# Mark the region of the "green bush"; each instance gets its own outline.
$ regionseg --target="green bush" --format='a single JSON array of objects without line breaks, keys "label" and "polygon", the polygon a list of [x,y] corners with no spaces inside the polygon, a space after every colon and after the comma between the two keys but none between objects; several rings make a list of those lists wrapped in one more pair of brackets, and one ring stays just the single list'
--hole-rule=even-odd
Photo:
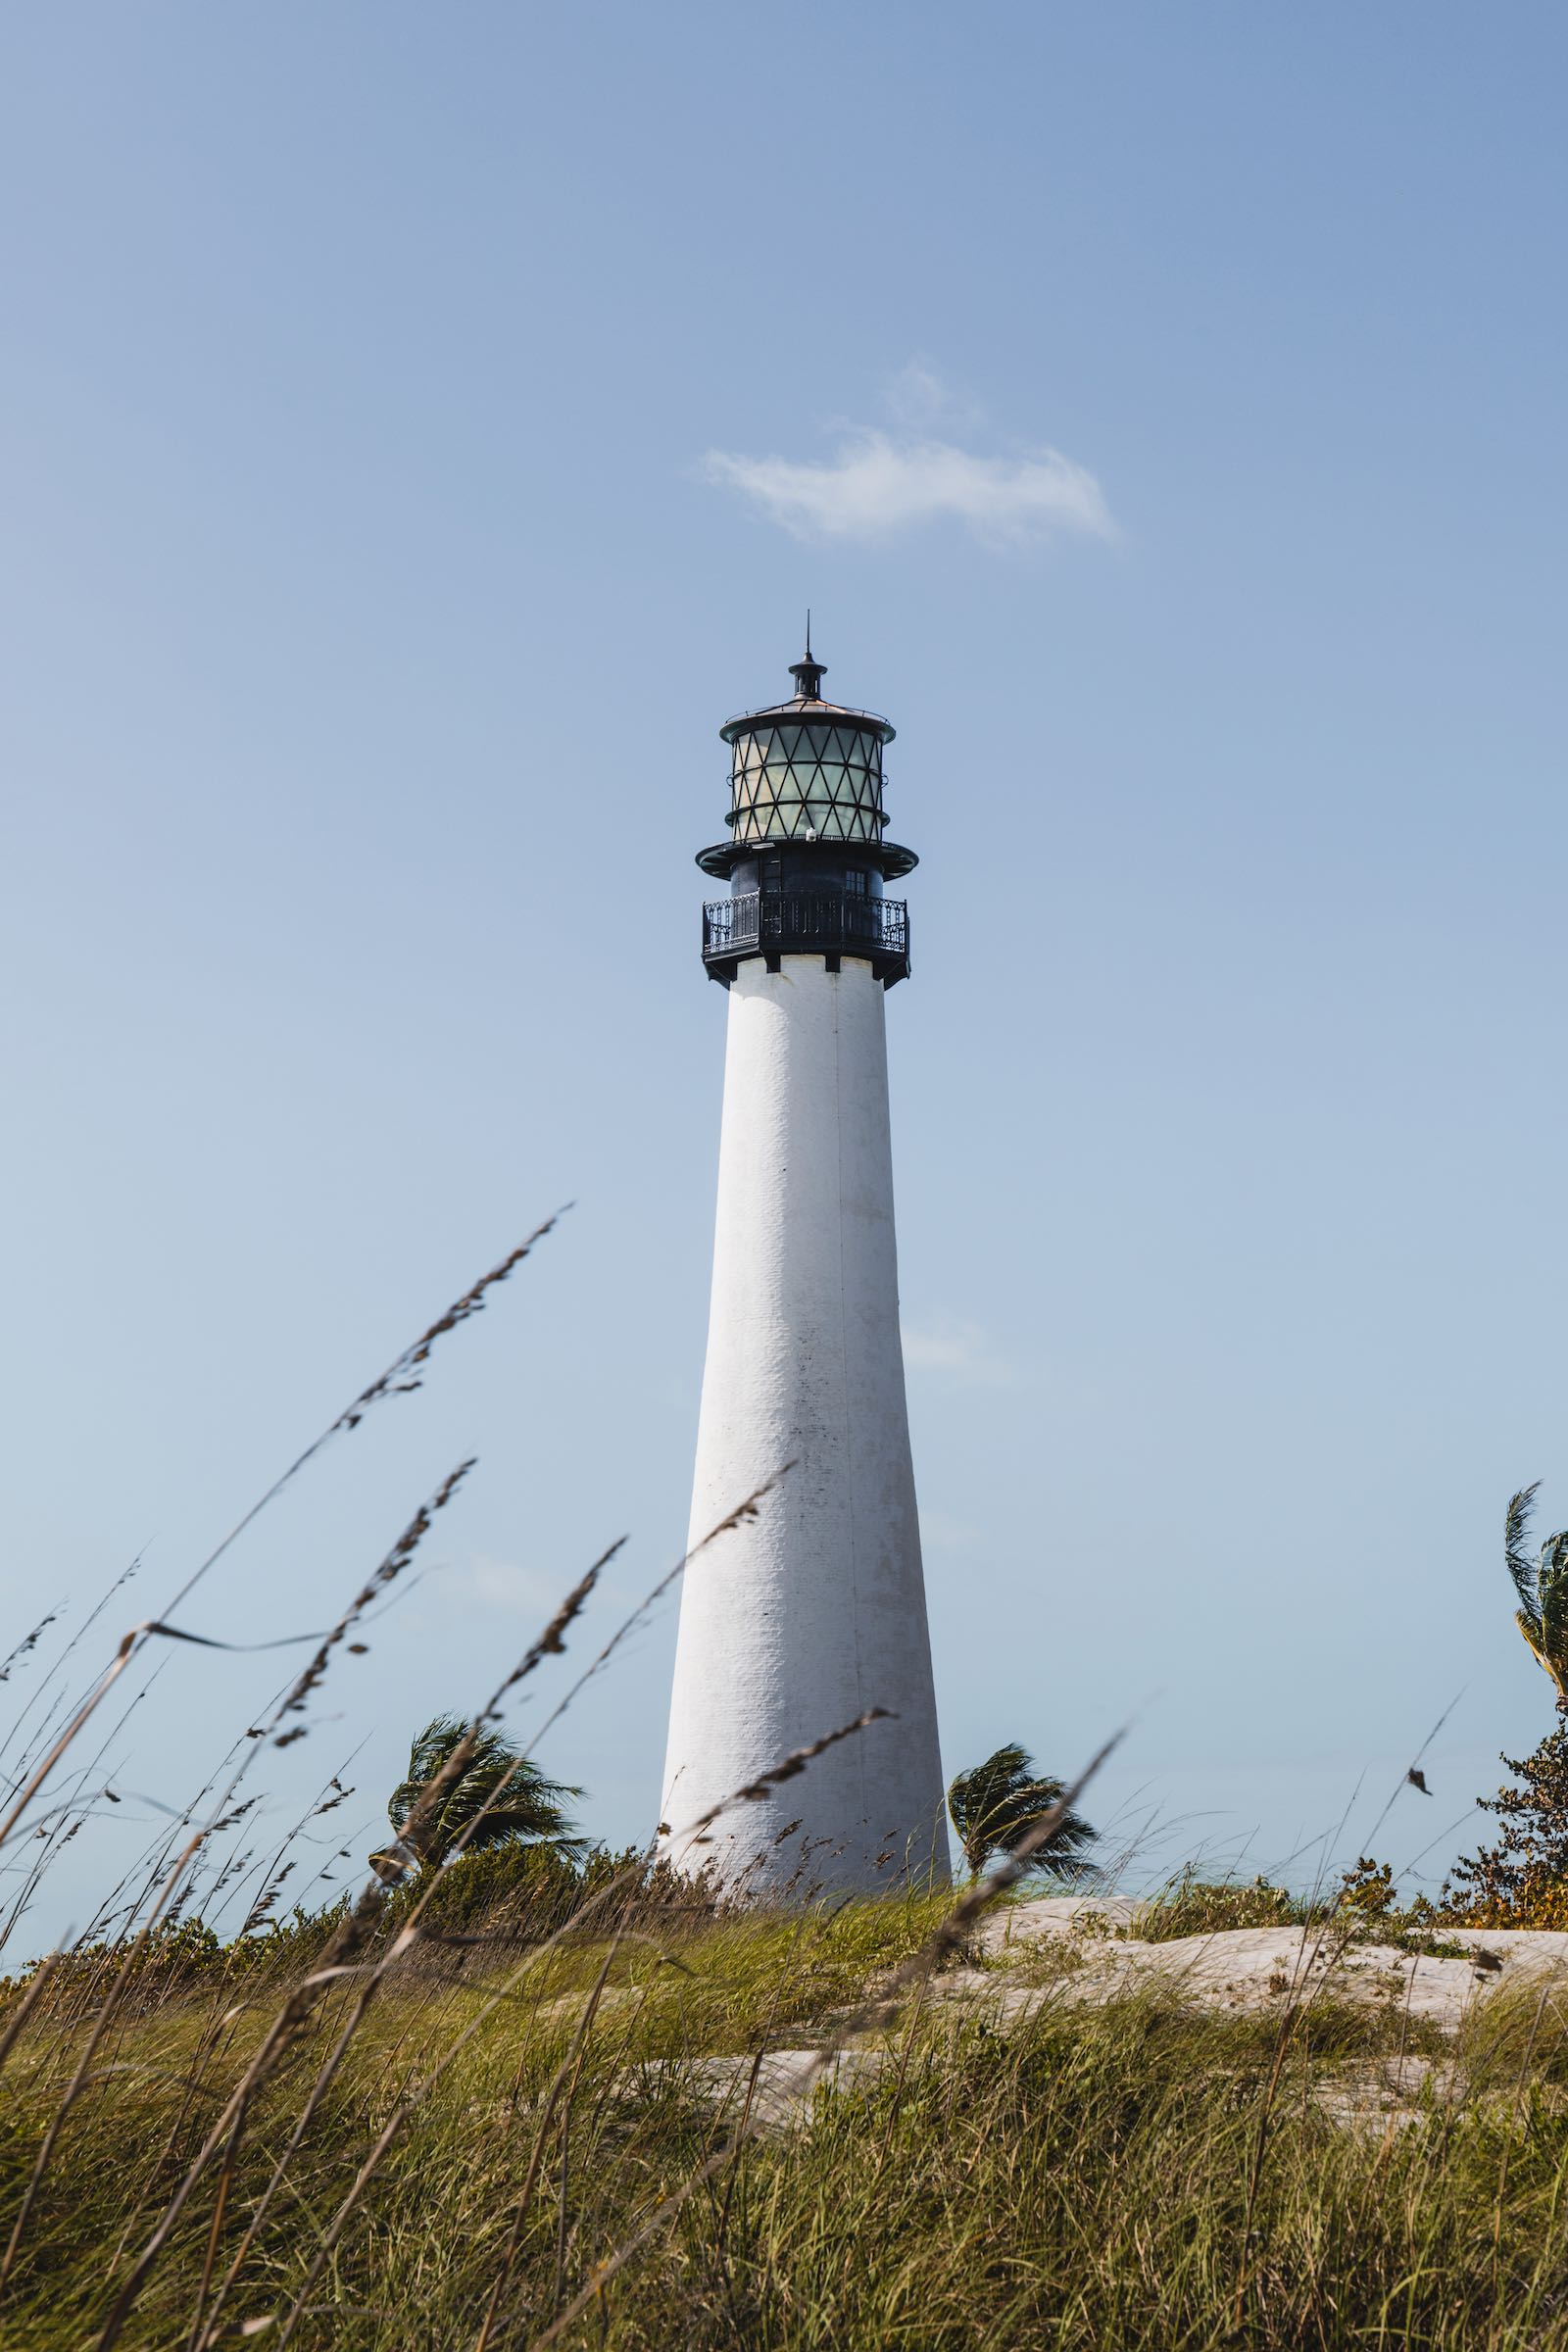
[{"label": "green bush", "polygon": [[1185,1873],[1135,1913],[1127,1932],[1141,1940],[1158,1941],[1242,1929],[1252,1929],[1301,1924],[1314,1915],[1311,1906],[1259,1876],[1249,1884],[1202,1880]]}]

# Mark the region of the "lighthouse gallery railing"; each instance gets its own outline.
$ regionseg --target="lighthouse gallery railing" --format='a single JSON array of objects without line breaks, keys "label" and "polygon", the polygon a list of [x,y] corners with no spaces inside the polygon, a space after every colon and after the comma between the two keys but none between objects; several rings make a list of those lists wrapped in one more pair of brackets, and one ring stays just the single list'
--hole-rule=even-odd
[{"label": "lighthouse gallery railing", "polygon": [[704,905],[704,957],[722,958],[778,949],[782,951],[847,953],[865,952],[875,956],[908,956],[907,902],[878,898],[858,898],[845,892],[747,892]]}]

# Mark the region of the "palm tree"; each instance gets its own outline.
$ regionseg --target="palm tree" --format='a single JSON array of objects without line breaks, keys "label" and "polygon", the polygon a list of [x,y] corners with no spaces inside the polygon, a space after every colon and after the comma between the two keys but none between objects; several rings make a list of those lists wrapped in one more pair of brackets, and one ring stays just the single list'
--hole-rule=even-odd
[{"label": "palm tree", "polygon": [[388,1852],[370,1857],[384,1878],[405,1877],[411,1868],[440,1865],[461,1842],[465,1854],[512,1843],[545,1844],[571,1861],[580,1857],[586,1845],[565,1811],[564,1800],[581,1797],[583,1790],[546,1778],[502,1731],[486,1727],[478,1731],[466,1765],[430,1813],[414,1825],[416,1807],[468,1733],[469,1725],[452,1716],[436,1716],[416,1735],[411,1749],[408,1773],[389,1799],[388,1814],[397,1837]]},{"label": "palm tree", "polygon": [[[978,1874],[992,1853],[1010,1853],[1062,1796],[1065,1784],[1038,1774],[1028,1751],[1018,1743],[1006,1743],[979,1765],[954,1779],[948,1792],[948,1808],[971,1872]],[[1083,1856],[1098,1835],[1083,1818],[1068,1810],[1054,1833],[1030,1856],[1030,1865],[1079,1875],[1087,1867]]]},{"label": "palm tree", "polygon": [[1568,1720],[1568,1530],[1547,1537],[1532,1559],[1526,1547],[1539,1481],[1511,1496],[1505,1517],[1505,1563],[1521,1603],[1515,1621],[1530,1649],[1555,1685],[1557,1713]]}]

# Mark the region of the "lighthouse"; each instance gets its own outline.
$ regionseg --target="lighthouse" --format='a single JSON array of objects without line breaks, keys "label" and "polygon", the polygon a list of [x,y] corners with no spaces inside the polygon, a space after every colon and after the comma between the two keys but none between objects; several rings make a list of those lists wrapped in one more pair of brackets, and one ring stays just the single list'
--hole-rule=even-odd
[{"label": "lighthouse", "polygon": [[[690,1526],[694,1547],[750,1494],[774,1479],[757,1513],[692,1558],[683,1585],[662,1811],[664,1856],[686,1872],[710,1865],[728,1891],[773,1901],[923,1883],[948,1874],[944,1801],[900,1330],[884,998],[910,970],[907,906],[885,892],[915,867],[914,853],[885,838],[883,753],[896,731],[883,717],[826,701],[808,637],[789,700],[731,718],[719,731],[731,754],[728,839],[700,853],[697,864],[729,891],[703,907],[703,963],[727,992],[727,1036],[711,1297]],[[687,1829],[783,1758],[877,1706],[890,1712],[760,1798],[728,1806],[700,1841]]]}]

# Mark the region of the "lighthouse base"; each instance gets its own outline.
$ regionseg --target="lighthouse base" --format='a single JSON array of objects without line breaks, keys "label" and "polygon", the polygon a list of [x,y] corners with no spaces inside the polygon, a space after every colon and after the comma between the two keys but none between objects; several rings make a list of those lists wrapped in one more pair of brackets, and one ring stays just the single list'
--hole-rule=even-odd
[{"label": "lighthouse base", "polygon": [[[772,972],[757,957],[739,964],[730,993],[711,1307],[691,1520],[694,1545],[768,1479],[778,1480],[753,1520],[725,1533],[689,1565],[684,1582],[662,1817],[664,1856],[686,1872],[710,1867],[726,1889],[775,1901],[948,1877],[944,1803],[899,1324],[883,990],[868,960],[788,955]],[[726,1802],[777,1763],[876,1706],[891,1712],[760,1797]],[[690,1829],[715,1805],[726,1808],[699,1839]]]}]

